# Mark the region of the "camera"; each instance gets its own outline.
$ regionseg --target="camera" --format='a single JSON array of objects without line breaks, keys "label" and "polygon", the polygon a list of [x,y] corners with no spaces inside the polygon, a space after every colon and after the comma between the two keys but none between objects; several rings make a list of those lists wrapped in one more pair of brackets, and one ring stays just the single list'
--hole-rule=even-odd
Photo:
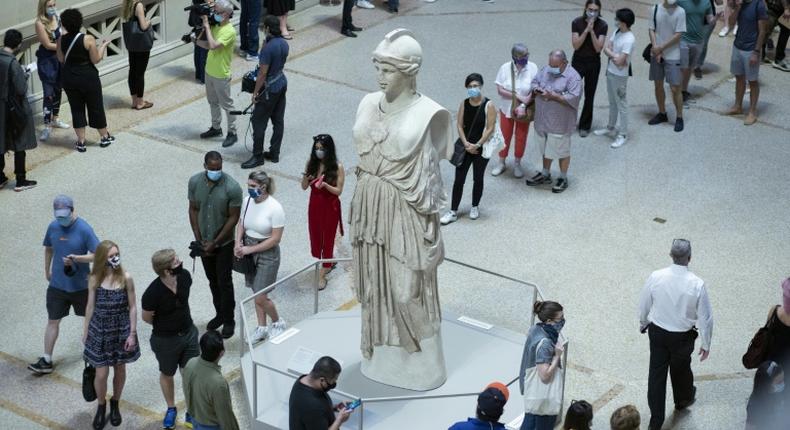
[{"label": "camera", "polygon": [[[198,38],[201,40],[205,40],[205,35],[201,35],[202,31],[202,16],[211,16],[213,12],[212,7],[207,3],[203,2],[203,0],[192,0],[192,4],[184,8],[184,11],[189,11],[188,24],[192,28],[190,32],[182,36],[181,39],[184,43],[191,43],[194,38]],[[215,24],[214,20],[210,19],[211,25]]]},{"label": "camera", "polygon": [[[212,14],[212,7],[208,3],[204,3],[200,0],[193,0],[191,5],[184,8],[184,11],[190,11],[190,19],[193,12],[197,16],[208,16]],[[194,23],[190,23],[190,25],[194,25]]]},{"label": "camera", "polygon": [[190,252],[189,256],[194,259],[197,257],[202,257],[204,254],[204,250],[203,245],[201,242],[197,241],[192,241],[189,246]]}]

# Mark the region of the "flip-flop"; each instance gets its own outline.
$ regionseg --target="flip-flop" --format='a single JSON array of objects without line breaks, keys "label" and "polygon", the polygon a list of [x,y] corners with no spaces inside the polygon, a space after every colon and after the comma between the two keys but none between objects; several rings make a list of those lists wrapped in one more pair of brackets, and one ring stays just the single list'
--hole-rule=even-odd
[{"label": "flip-flop", "polygon": [[142,110],[147,109],[153,107],[153,103],[149,102],[150,101],[145,101],[143,105],[140,107],[133,107],[133,109],[138,110]]},{"label": "flip-flop", "polygon": [[321,280],[319,280],[319,286],[318,290],[321,291],[322,291],[326,288],[328,284],[328,280],[324,278],[323,283],[322,285]]}]

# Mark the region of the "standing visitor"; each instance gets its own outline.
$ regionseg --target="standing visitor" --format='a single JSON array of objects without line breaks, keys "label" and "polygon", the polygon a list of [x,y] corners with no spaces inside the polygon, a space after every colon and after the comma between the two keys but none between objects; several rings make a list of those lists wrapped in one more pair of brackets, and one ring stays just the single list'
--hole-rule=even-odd
[{"label": "standing visitor", "polygon": [[647,398],[651,413],[649,430],[660,430],[665,419],[665,403],[667,379],[667,371],[670,371],[675,408],[681,410],[691,406],[696,400],[696,388],[693,383],[693,375],[690,365],[696,337],[701,336],[700,361],[706,360],[709,354],[713,327],[712,309],[704,281],[689,270],[688,265],[691,259],[691,246],[689,241],[684,239],[675,239],[672,244],[670,255],[674,262],[671,266],[653,272],[647,280],[640,297],[639,308],[640,332],[648,332],[650,347],[650,357]]},{"label": "standing visitor", "polygon": [[657,4],[651,12],[655,16],[655,20],[649,19],[649,35],[652,46],[649,74],[649,79],[654,82],[654,90],[658,112],[655,116],[648,121],[648,125],[655,125],[669,121],[667,114],[665,102],[666,96],[664,85],[665,80],[669,84],[671,92],[671,98],[676,110],[675,132],[681,132],[684,128],[682,90],[681,54],[680,43],[681,38],[686,29],[686,20],[684,8],[678,7],[676,0],[663,0],[662,4]]},{"label": "standing visitor", "polygon": [[[313,144],[310,156],[302,176],[301,184],[303,191],[310,187],[310,195],[308,209],[308,227],[312,257],[319,259],[334,259],[334,247],[336,235],[339,227],[342,236],[343,232],[340,196],[343,190],[345,179],[344,166],[337,160],[335,143],[329,134],[319,134],[313,138]],[[326,275],[335,267],[336,263],[323,263],[319,273],[319,289],[323,290],[327,285]]]},{"label": "standing visitor", "polygon": [[295,0],[264,0],[264,5],[266,8],[268,14],[277,18],[277,27],[282,38],[289,40],[293,39],[289,32],[290,31],[287,24],[287,18],[288,12],[295,9]]},{"label": "standing visitor", "polygon": [[353,411],[346,408],[344,403],[333,405],[328,393],[336,387],[342,369],[339,363],[331,357],[323,356],[315,363],[310,373],[299,377],[292,387],[289,399],[289,430],[313,430],[318,429],[339,430],[342,424],[346,422]]},{"label": "standing visitor", "polygon": [[240,52],[247,61],[257,61],[259,49],[259,26],[262,2],[261,0],[241,0],[240,5],[241,12],[239,24]]},{"label": "standing visitor", "polygon": [[[18,30],[10,29],[4,35],[4,47],[0,52],[0,190],[9,182],[4,173],[6,152],[14,152],[14,173],[16,180],[14,191],[18,192],[30,189],[36,186],[38,182],[27,179],[25,162],[26,158],[26,151],[36,148],[37,144],[32,110],[27,98],[27,80],[28,76],[15,57],[15,52],[19,47],[22,41],[22,35]],[[10,101],[14,101],[14,105],[21,109],[17,112],[25,118],[23,127],[8,111]]]},{"label": "standing visitor", "polygon": [[136,330],[137,322],[136,296],[132,277],[122,268],[119,248],[115,243],[106,240],[97,245],[93,267],[89,279],[89,288],[83,333],[84,355],[86,361],[96,369],[94,384],[97,397],[97,411],[93,421],[93,429],[100,430],[106,425],[106,398],[109,367],[113,366],[113,392],[110,402],[109,420],[112,426],[119,426],[123,420],[118,406],[126,380],[126,364],[136,361],[140,356]]},{"label": "standing visitor", "polygon": [[470,219],[475,220],[479,218],[479,203],[482,197],[484,185],[484,173],[489,160],[481,155],[482,145],[490,139],[496,125],[496,110],[493,104],[486,98],[482,96],[483,78],[478,72],[468,75],[465,81],[468,97],[462,102],[457,115],[457,128],[459,137],[465,148],[464,158],[461,164],[456,167],[452,194],[451,209],[441,217],[440,222],[445,225],[457,220],[457,212],[462,197],[464,185],[470,166],[473,166],[473,182],[472,205],[469,215]]},{"label": "standing visitor", "polygon": [[[790,278],[783,280],[782,287],[782,304],[777,306],[773,306],[769,312],[769,318],[776,317],[770,327],[770,334],[774,341],[770,343],[767,353],[767,358],[776,362],[786,369],[790,369]],[[790,406],[790,390],[787,390],[785,400],[786,404]],[[785,383],[790,384],[790,376],[786,372],[785,377]]]},{"label": "standing visitor", "polygon": [[[274,190],[274,180],[262,171],[254,171],[249,174],[247,184],[248,196],[243,200],[244,211],[236,228],[234,254],[236,258],[251,257],[255,268],[254,272],[245,274],[246,286],[256,293],[269,286],[275,282],[280,264],[280,244],[285,224],[285,214],[279,202],[272,197]],[[257,326],[251,341],[256,342],[275,337],[285,331],[286,323],[279,315],[273,301],[265,294],[260,294],[254,298],[257,321]],[[271,327],[267,325],[267,315],[272,321]]]},{"label": "standing visitor", "polygon": [[715,9],[711,4],[711,0],[678,0],[678,5],[684,10],[686,18],[686,30],[682,35],[680,43],[681,55],[682,89],[683,102],[687,104],[691,98],[688,87],[692,71],[702,65],[700,61],[703,49],[703,46],[706,42],[705,37],[706,28],[710,25],[715,24]]},{"label": "standing visitor", "polygon": [[615,11],[615,23],[616,29],[611,39],[609,39],[604,49],[604,54],[609,58],[606,72],[607,90],[609,101],[609,118],[607,127],[595,130],[593,133],[598,136],[606,135],[611,137],[616,135],[615,139],[610,146],[614,148],[619,148],[627,142],[628,130],[628,116],[627,85],[631,71],[631,58],[635,42],[635,38],[630,28],[635,21],[635,15],[631,9],[623,8]]},{"label": "standing visitor", "polygon": [[238,182],[222,171],[222,157],[217,151],[209,151],[204,158],[204,171],[197,173],[190,178],[188,184],[189,218],[195,240],[201,244],[202,250],[201,260],[209,285],[216,315],[207,323],[207,330],[217,330],[222,325],[222,337],[227,338],[233,336],[235,328],[234,310],[235,304],[232,275],[234,241],[233,230],[238,220],[242,201],[242,190]]},{"label": "standing visitor", "polygon": [[53,200],[54,220],[49,224],[43,241],[45,278],[49,284],[46,293],[46,306],[48,317],[44,340],[44,355],[35,363],[29,364],[28,369],[37,374],[50,374],[54,368],[52,358],[55,343],[58,337],[61,319],[69,314],[69,309],[73,308],[76,315],[84,317],[88,298],[88,285],[89,265],[93,260],[93,254],[100,243],[91,226],[74,212],[74,203],[70,196],[59,195]]},{"label": "standing visitor", "polygon": [[500,117],[499,125],[504,141],[505,146],[499,153],[499,164],[490,172],[494,176],[498,176],[506,170],[506,162],[512,137],[514,140],[514,159],[513,173],[515,178],[522,178],[524,174],[521,165],[521,160],[525,153],[530,121],[526,119],[519,120],[515,117],[525,115],[529,103],[528,94],[532,87],[532,82],[538,71],[537,65],[529,60],[529,50],[523,43],[515,43],[511,50],[511,60],[502,65],[497,74],[496,83],[497,93],[499,97],[497,105]]},{"label": "standing visitor", "polygon": [[[730,72],[736,77],[735,100],[733,105],[725,114],[730,115],[740,115],[744,112],[742,107],[747,81],[750,91],[750,104],[748,113],[744,121],[744,125],[751,125],[757,122],[757,105],[760,93],[759,74],[761,48],[767,36],[767,26],[768,16],[766,6],[763,0],[744,0],[737,10],[737,21],[739,30],[735,38],[733,45],[730,64]],[[734,4],[734,0],[729,1]]]},{"label": "standing visitor", "polygon": [[75,133],[77,137],[75,148],[78,152],[86,152],[85,133],[85,127],[89,125],[100,133],[100,147],[104,148],[115,142],[115,136],[109,135],[103,102],[102,86],[96,66],[104,57],[110,41],[105,39],[98,47],[94,37],[80,32],[83,22],[82,13],[76,9],[67,9],[61,16],[61,23],[67,33],[59,38],[57,42],[57,56],[62,65],[62,82],[69,101]]},{"label": "standing visitor", "polygon": [[61,34],[60,18],[56,8],[56,0],[38,0],[37,17],[35,24],[35,29],[40,47],[36,50],[37,66],[38,75],[42,85],[44,126],[39,136],[40,141],[48,140],[52,127],[66,129],[71,127],[59,119],[59,114],[62,94],[61,77],[61,66],[57,56],[57,42]]},{"label": "standing visitor", "polygon": [[718,20],[721,16],[721,12],[716,12],[719,6],[723,5],[724,0],[707,0],[709,3],[712,11],[714,11],[715,19],[704,26],[702,48],[696,68],[693,71],[696,79],[702,79],[702,67],[706,60],[709,42],[710,39],[715,30],[716,24]]},{"label": "standing visitor", "polygon": [[[343,0],[342,18],[341,33],[342,34],[348,37],[357,37],[357,35],[353,32],[358,31],[362,31],[362,28],[353,25],[352,15],[352,11],[354,6],[357,2],[354,0]],[[370,5],[371,9],[374,6]]]},{"label": "standing visitor", "polygon": [[627,405],[617,408],[612,414],[610,418],[610,426],[611,430],[640,430],[641,419],[640,415],[636,407],[632,405]]},{"label": "standing visitor", "polygon": [[589,133],[592,125],[594,101],[601,67],[601,61],[600,54],[604,47],[604,43],[608,30],[607,24],[600,16],[602,6],[600,0],[586,0],[584,14],[574,19],[572,23],[572,43],[574,50],[571,65],[580,75],[584,83],[584,102],[578,124],[579,136],[586,137]]},{"label": "standing visitor", "polygon": [[784,401],[786,390],[785,381],[786,377],[783,367],[774,361],[764,361],[755,372],[753,389],[747,404],[746,430],[777,430],[786,428],[790,415]]},{"label": "standing visitor", "polygon": [[[128,52],[129,66],[128,83],[129,89],[132,99],[132,108],[136,110],[149,109],[154,104],[144,99],[145,79],[145,75],[150,55],[150,50],[132,51],[127,43],[126,47]],[[122,9],[122,17],[125,22],[132,20],[137,20],[140,30],[147,32],[151,25],[151,21],[146,18],[145,12],[145,8],[141,0],[123,0]]]},{"label": "standing visitor", "polygon": [[182,379],[184,396],[189,414],[192,418],[192,430],[239,430],[239,425],[234,413],[228,383],[222,373],[219,364],[220,359],[224,356],[225,350],[222,337],[215,331],[209,330],[200,337],[200,356],[190,360],[182,371]]},{"label": "standing visitor", "polygon": [[468,420],[455,423],[447,430],[506,430],[505,424],[498,422],[504,412],[504,407],[509,398],[509,388],[500,382],[491,382],[478,396],[475,418],[468,418]]},{"label": "standing visitor", "polygon": [[[775,48],[774,53],[773,67],[786,72],[790,72],[790,61],[787,61],[785,53],[790,35],[790,0],[767,0],[768,12],[770,21],[765,34],[771,35],[774,29],[778,24],[779,30],[779,34]],[[762,54],[764,61],[766,55],[765,50],[767,50],[764,45]],[[770,40],[770,37],[765,38]]]},{"label": "standing visitor", "polygon": [[584,400],[573,400],[567,410],[563,424],[563,430],[591,430],[593,418],[593,408],[591,404]]}]

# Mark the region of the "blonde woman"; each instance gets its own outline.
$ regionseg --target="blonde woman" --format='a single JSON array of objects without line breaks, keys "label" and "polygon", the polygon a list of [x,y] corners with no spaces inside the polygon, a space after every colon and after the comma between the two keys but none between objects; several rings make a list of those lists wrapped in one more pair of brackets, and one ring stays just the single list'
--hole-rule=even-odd
[{"label": "blonde woman", "polygon": [[[127,44],[127,48],[129,60],[129,65],[128,84],[132,100],[132,108],[136,110],[149,109],[154,104],[144,99],[145,74],[150,56],[150,50],[138,51],[133,52]],[[141,30],[146,31],[151,26],[151,22],[146,18],[144,4],[139,0],[123,0],[122,7],[122,18],[125,23],[136,18]]]},{"label": "blonde woman", "polygon": [[85,360],[96,368],[95,387],[98,405],[96,414],[93,421],[93,429],[100,430],[106,425],[106,398],[109,367],[113,367],[114,376],[109,418],[110,422],[113,426],[120,426],[122,419],[118,406],[126,378],[125,364],[135,361],[141,356],[136,333],[137,312],[133,278],[123,270],[118,245],[106,239],[99,244],[94,255],[94,262],[89,279],[88,303],[86,308],[83,339]]},{"label": "blonde woman", "polygon": [[38,73],[43,89],[43,102],[44,128],[39,136],[41,141],[46,141],[50,136],[52,127],[66,129],[71,127],[58,118],[62,93],[60,78],[61,65],[57,58],[57,41],[61,34],[60,19],[56,7],[56,0],[38,0],[37,17],[35,24],[35,29],[40,45],[36,52]]}]

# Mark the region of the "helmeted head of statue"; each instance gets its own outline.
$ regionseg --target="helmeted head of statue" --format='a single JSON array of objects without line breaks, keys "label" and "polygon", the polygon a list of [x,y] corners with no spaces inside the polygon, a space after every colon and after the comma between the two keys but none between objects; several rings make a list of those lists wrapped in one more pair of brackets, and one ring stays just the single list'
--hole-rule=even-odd
[{"label": "helmeted head of statue", "polygon": [[413,33],[409,30],[401,28],[392,31],[388,33],[373,52],[373,62],[391,64],[399,71],[409,76],[416,76],[419,71],[422,60],[422,48],[415,38]]}]

